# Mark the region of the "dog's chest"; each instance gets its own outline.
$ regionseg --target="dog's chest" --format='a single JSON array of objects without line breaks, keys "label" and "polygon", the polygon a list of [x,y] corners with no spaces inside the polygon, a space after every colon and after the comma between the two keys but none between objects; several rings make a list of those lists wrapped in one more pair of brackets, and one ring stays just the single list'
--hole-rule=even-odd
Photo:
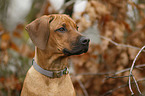
[{"label": "dog's chest", "polygon": [[[28,92],[27,90],[27,92],[31,94],[31,93],[34,94],[36,95],[34,96],[75,96],[75,93],[73,85],[70,78],[69,74],[67,75],[65,75],[60,78],[58,78],[52,79],[45,76],[36,71],[33,67],[31,67],[25,79],[25,84],[27,87]],[[30,94],[29,96],[31,96]]]}]

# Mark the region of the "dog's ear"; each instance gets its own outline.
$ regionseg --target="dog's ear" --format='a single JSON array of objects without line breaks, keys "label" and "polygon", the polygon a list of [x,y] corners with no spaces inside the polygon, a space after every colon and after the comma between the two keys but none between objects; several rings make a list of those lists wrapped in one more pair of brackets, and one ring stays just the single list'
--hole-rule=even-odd
[{"label": "dog's ear", "polygon": [[26,29],[31,39],[35,45],[36,46],[41,49],[44,50],[46,47],[49,36],[49,29],[50,31],[49,26],[50,22],[55,18],[51,16],[43,16],[35,20],[26,26]]}]

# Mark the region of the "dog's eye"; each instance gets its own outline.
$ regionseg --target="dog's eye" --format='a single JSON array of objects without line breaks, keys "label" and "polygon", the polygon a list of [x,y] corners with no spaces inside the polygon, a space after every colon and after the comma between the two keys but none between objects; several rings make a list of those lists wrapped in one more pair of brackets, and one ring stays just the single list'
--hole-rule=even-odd
[{"label": "dog's eye", "polygon": [[62,32],[66,31],[67,30],[63,27],[60,28],[56,30]]}]

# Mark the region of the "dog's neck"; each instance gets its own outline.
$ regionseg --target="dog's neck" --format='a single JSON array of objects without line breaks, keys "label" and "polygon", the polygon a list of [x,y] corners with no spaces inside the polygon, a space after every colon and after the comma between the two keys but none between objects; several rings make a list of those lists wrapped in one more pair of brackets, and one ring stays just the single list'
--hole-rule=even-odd
[{"label": "dog's neck", "polygon": [[49,52],[43,51],[39,49],[36,47],[35,48],[35,57],[34,58],[36,63],[42,68],[46,70],[61,70],[68,66],[68,57],[63,55],[64,54],[56,54],[58,53],[54,54],[55,53],[51,52],[51,49]]}]

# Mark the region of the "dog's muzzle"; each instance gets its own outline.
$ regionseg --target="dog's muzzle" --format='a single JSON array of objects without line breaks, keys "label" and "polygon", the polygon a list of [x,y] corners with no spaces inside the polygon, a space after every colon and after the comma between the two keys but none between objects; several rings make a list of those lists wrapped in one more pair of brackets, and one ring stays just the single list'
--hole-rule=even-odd
[{"label": "dog's muzzle", "polygon": [[63,53],[68,56],[73,55],[79,55],[83,53],[86,53],[88,51],[90,39],[86,37],[83,36],[79,37],[79,39],[74,43],[72,43],[71,47],[72,45],[72,50],[69,50],[66,48],[63,49]]}]

